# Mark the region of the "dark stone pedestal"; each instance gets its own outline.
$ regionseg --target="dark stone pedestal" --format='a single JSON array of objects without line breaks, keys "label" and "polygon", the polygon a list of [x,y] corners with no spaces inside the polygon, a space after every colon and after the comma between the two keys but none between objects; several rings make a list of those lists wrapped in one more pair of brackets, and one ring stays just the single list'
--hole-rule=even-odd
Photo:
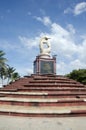
[{"label": "dark stone pedestal", "polygon": [[40,56],[37,56],[35,61],[34,62],[34,74],[56,74],[56,58],[55,57],[51,58],[44,58]]}]

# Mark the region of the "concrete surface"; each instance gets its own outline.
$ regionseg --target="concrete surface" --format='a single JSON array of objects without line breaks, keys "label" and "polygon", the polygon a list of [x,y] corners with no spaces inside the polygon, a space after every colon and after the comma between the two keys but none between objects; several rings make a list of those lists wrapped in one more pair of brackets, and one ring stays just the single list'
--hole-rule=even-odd
[{"label": "concrete surface", "polygon": [[86,130],[86,117],[72,117],[56,118],[41,118],[37,117],[39,118],[33,117],[24,117],[8,116],[4,116],[0,115],[0,130]]},{"label": "concrete surface", "polygon": [[43,107],[39,107],[29,106],[24,106],[10,105],[0,105],[0,112],[11,112],[16,113],[14,112],[19,113],[25,113],[29,114],[32,113],[32,114],[36,113],[40,114],[38,113],[42,114],[46,114],[44,113],[49,114],[47,113],[56,114],[61,114],[66,113],[64,114],[70,113],[74,111],[85,111],[86,110],[86,106],[71,106],[73,107],[68,106],[62,107],[64,106],[60,107],[57,107],[53,106],[55,107],[52,106],[48,107],[50,106],[46,107],[48,106]]}]

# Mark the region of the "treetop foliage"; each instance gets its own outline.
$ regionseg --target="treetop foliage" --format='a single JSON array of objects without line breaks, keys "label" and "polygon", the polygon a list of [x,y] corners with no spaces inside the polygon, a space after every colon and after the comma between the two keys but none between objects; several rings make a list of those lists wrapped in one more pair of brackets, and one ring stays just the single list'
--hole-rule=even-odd
[{"label": "treetop foliage", "polygon": [[7,59],[3,56],[5,56],[5,54],[1,49],[0,52],[0,80],[3,87],[4,83],[8,82],[6,83],[9,84],[11,82],[13,82],[21,77],[19,75],[18,72],[14,71],[17,70],[13,68],[15,67],[10,67],[7,63]]},{"label": "treetop foliage", "polygon": [[74,70],[68,74],[66,76],[70,78],[71,79],[73,79],[77,81],[86,85],[86,69],[81,69],[77,70]]}]

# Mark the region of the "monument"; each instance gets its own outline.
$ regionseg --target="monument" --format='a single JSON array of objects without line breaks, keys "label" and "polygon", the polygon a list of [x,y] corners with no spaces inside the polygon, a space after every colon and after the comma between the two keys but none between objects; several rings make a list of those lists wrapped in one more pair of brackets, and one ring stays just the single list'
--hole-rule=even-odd
[{"label": "monument", "polygon": [[56,57],[51,57],[51,53],[50,55],[51,51],[51,45],[49,41],[50,38],[46,37],[42,37],[44,38],[41,38],[39,45],[40,53],[36,58],[34,62],[34,74],[54,74],[55,76],[56,72]]}]

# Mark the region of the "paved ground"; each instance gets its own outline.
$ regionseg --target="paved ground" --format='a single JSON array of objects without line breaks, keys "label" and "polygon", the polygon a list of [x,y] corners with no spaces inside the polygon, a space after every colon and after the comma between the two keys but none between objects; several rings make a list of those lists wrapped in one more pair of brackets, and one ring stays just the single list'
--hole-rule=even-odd
[{"label": "paved ground", "polygon": [[8,116],[1,116],[0,114],[0,130],[86,130],[86,117],[72,117],[56,118],[46,118],[42,117],[44,118],[30,117],[24,117]]}]

